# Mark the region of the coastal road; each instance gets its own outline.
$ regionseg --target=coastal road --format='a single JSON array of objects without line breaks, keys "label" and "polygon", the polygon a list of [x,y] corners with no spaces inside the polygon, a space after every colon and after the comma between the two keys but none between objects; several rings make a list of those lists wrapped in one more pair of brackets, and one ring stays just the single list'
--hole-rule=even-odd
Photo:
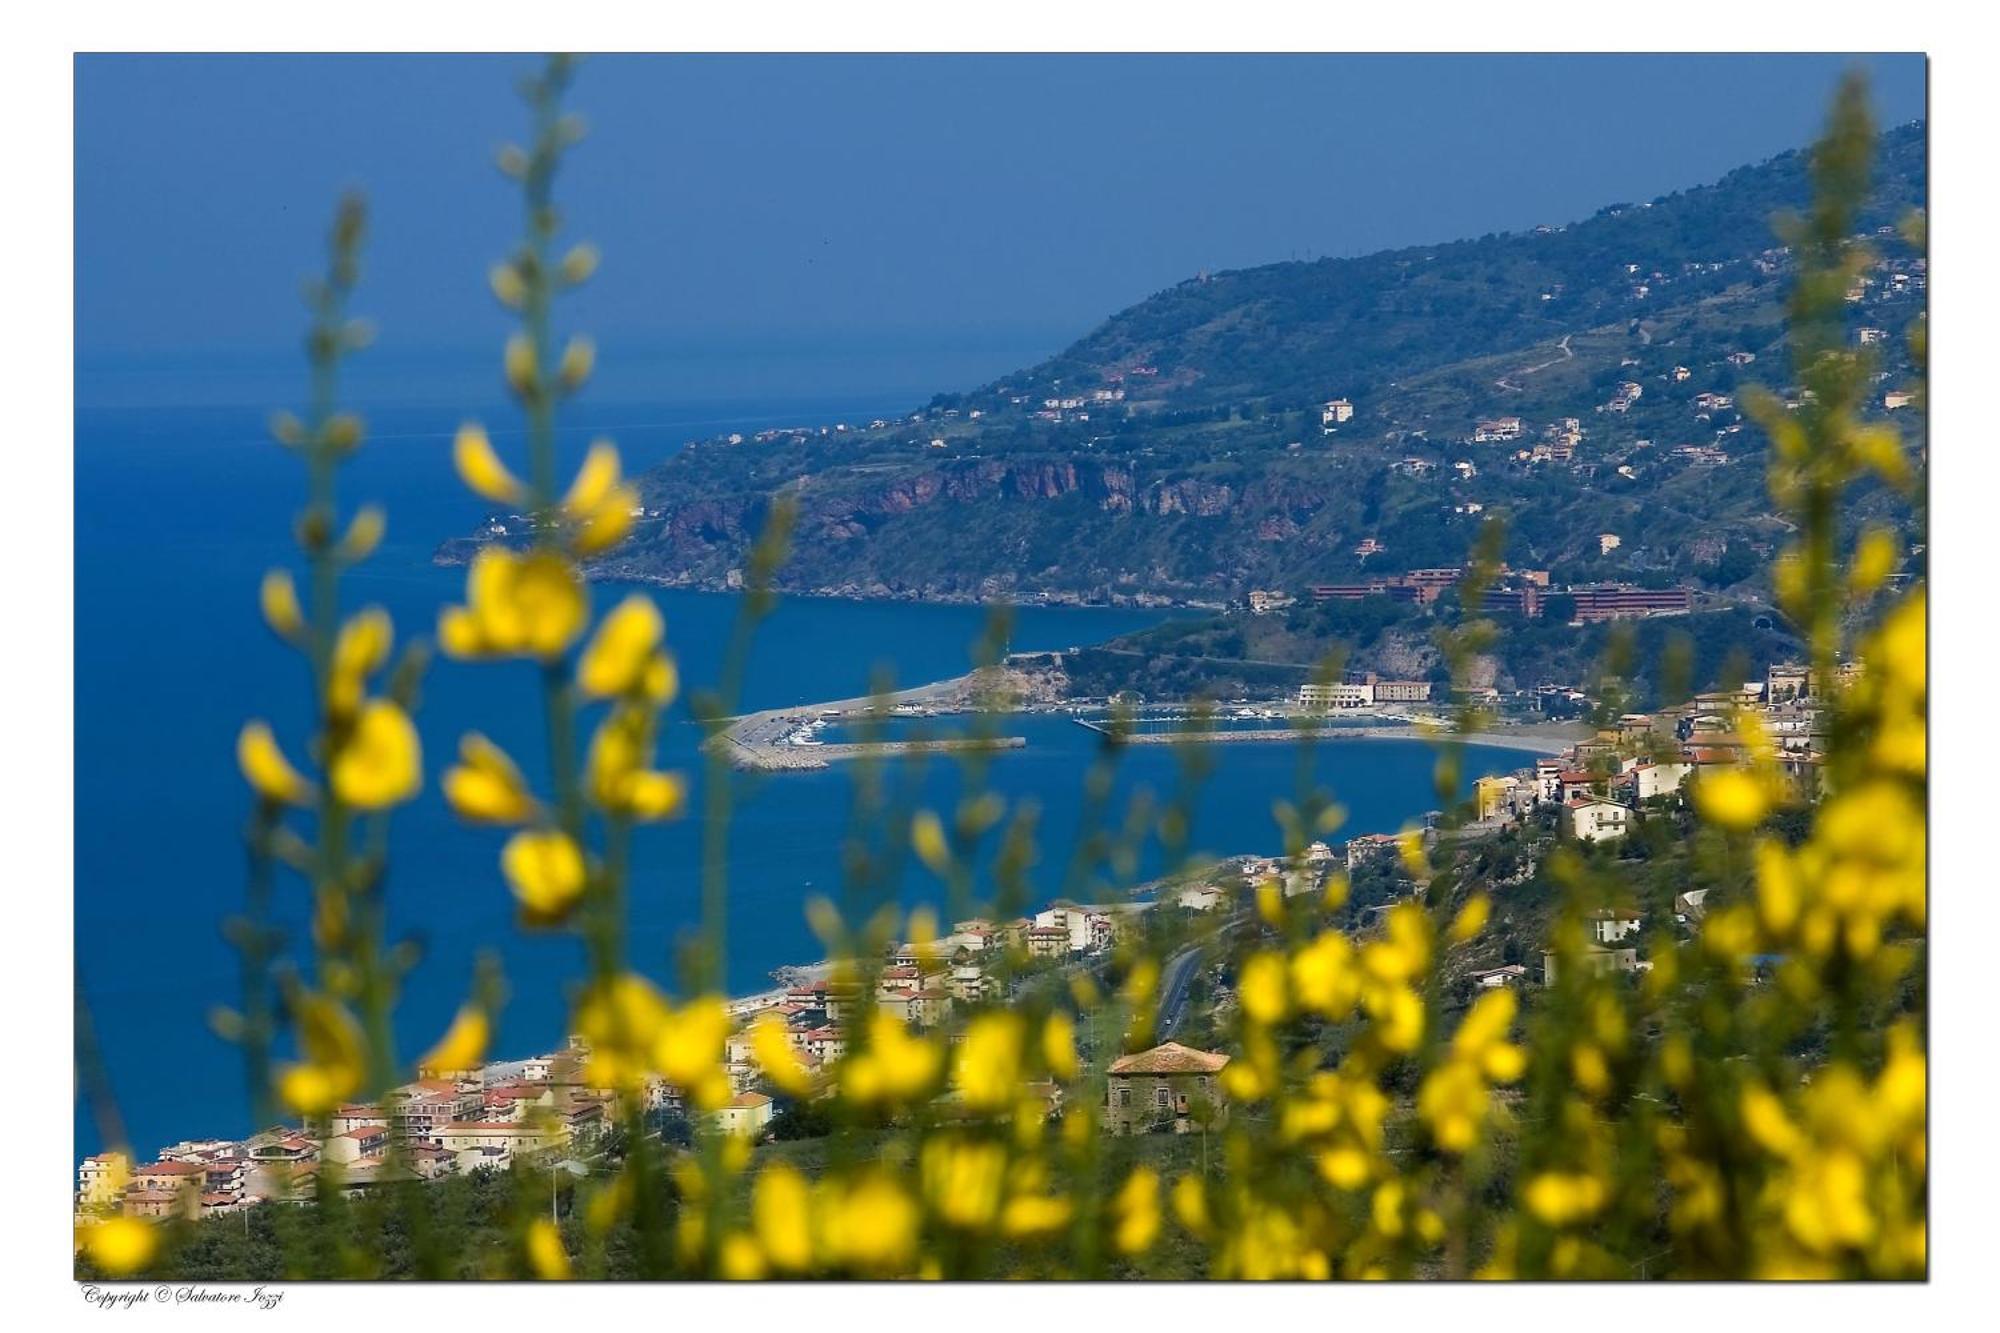
[{"label": "coastal road", "polygon": [[1190,985],[1201,955],[1201,944],[1193,944],[1185,947],[1169,957],[1163,968],[1155,1036],[1160,1041],[1170,1040],[1185,1015]]}]

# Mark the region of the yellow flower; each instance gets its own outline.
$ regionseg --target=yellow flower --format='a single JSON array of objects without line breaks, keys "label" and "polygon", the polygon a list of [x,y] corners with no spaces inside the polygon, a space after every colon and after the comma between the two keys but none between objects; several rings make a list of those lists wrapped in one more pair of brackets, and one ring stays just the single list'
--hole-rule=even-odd
[{"label": "yellow flower", "polygon": [[158,1233],[151,1224],[134,1217],[120,1216],[86,1225],[82,1231],[82,1243],[93,1263],[111,1277],[126,1277],[143,1270],[151,1261],[158,1248]]},{"label": "yellow flower", "polygon": [[1042,1048],[1044,1061],[1053,1077],[1062,1080],[1074,1079],[1078,1072],[1078,1060],[1074,1040],[1075,1024],[1068,1014],[1059,1011],[1051,1014],[1044,1024],[1042,1035]]},{"label": "yellow flower", "polygon": [[1151,1167],[1141,1166],[1135,1168],[1111,1203],[1115,1220],[1113,1243],[1120,1254],[1133,1255],[1149,1249],[1157,1239],[1161,1222],[1160,1181],[1158,1174]]},{"label": "yellow flower", "polygon": [[595,985],[580,999],[575,1016],[575,1030],[585,1039],[591,1053],[585,1076],[590,1085],[630,1090],[639,1086],[650,1065],[654,1045],[672,1010],[658,990],[645,977],[625,972],[606,985]]},{"label": "yellow flower", "polygon": [[1243,1010],[1253,1021],[1267,1026],[1277,1023],[1284,1017],[1287,1005],[1285,960],[1275,953],[1258,953],[1245,961],[1239,977],[1239,993]]},{"label": "yellow flower", "polygon": [[916,812],[911,821],[911,843],[919,858],[934,873],[942,876],[948,873],[952,859],[942,821],[933,810],[923,809]]},{"label": "yellow flower", "polygon": [[386,532],[387,519],[384,511],[379,505],[369,504],[358,510],[335,551],[336,558],[348,564],[355,564],[365,559],[376,550]]},{"label": "yellow flower", "polygon": [[246,724],[239,735],[237,749],[239,767],[246,779],[263,799],[278,804],[304,805],[313,799],[315,787],[293,768],[282,752],[268,724],[261,721],[253,721]]},{"label": "yellow flower", "polygon": [[500,460],[483,426],[476,423],[465,423],[457,432],[454,443],[454,461],[460,477],[473,492],[497,504],[517,507],[527,499],[527,490]]},{"label": "yellow flower", "polygon": [[[701,1098],[712,1093],[721,1065],[730,1026],[726,1005],[722,997],[713,995],[693,998],[667,1018],[653,1046],[654,1067],[670,1082]],[[727,1077],[722,1075],[724,1098],[727,1093]]]},{"label": "yellow flower", "polygon": [[421,787],[421,751],[417,730],[403,709],[387,699],[376,699],[363,706],[344,745],[334,756],[327,775],[334,794],[344,803],[359,810],[380,810],[412,798]]},{"label": "yellow flower", "polygon": [[540,925],[561,921],[580,899],[586,887],[587,871],[583,854],[571,837],[557,829],[525,830],[511,837],[502,851],[502,870],[527,919]]},{"label": "yellow flower", "polygon": [[1567,1226],[1593,1216],[1605,1205],[1606,1193],[1603,1183],[1595,1177],[1584,1173],[1551,1171],[1535,1176],[1523,1189],[1523,1200],[1531,1213],[1547,1225],[1554,1227]]},{"label": "yellow flower", "polygon": [[341,1004],[322,995],[306,994],[295,1005],[302,1061],[283,1067],[279,1073],[279,1094],[301,1116],[326,1115],[359,1090],[365,1078],[366,1046],[359,1025]]},{"label": "yellow flower", "polygon": [[393,629],[387,613],[378,607],[370,607],[341,625],[333,647],[328,680],[329,708],[338,715],[349,715],[360,705],[367,679],[386,662],[393,644]]},{"label": "yellow flower", "polygon": [[931,1137],[923,1146],[921,1164],[926,1193],[947,1225],[970,1230],[981,1230],[992,1224],[1000,1206],[1006,1174],[1006,1152],[1000,1144],[992,1142],[969,1142],[953,1138]]},{"label": "yellow flower", "polygon": [[812,1265],[811,1198],[804,1176],[788,1165],[779,1161],[764,1168],[755,1179],[752,1192],[751,1221],[766,1258],[777,1270],[796,1273],[808,1269]]},{"label": "yellow flower", "polygon": [[614,488],[602,503],[591,512],[575,536],[575,545],[581,555],[597,554],[619,543],[630,530],[634,519],[634,511],[640,503],[638,493],[629,485],[621,485]]},{"label": "yellow flower", "polygon": [[1039,1237],[1058,1231],[1069,1223],[1073,1210],[1069,1200],[1060,1197],[1016,1196],[1008,1200],[1001,1212],[1000,1229],[1007,1236],[1018,1239]]},{"label": "yellow flower", "polygon": [[894,1104],[911,1101],[929,1093],[943,1067],[943,1053],[935,1041],[912,1034],[899,1019],[879,1010],[869,1019],[867,1047],[844,1061],[840,1070],[842,1089],[848,1098],[859,1105]]},{"label": "yellow flower", "polygon": [[581,633],[588,618],[587,597],[573,564],[551,551],[534,551],[522,556],[497,546],[486,546],[473,557],[468,573],[465,607],[447,607],[440,617],[438,639],[445,651],[454,657],[469,658],[523,655],[546,659],[560,656]]},{"label": "yellow flower", "polygon": [[686,782],[680,775],[647,771],[631,775],[624,786],[623,801],[624,811],[636,820],[648,822],[674,818],[683,810],[686,798]]},{"label": "yellow flower", "polygon": [[1872,593],[1893,573],[1899,557],[1899,543],[1891,531],[1877,527],[1866,530],[1857,542],[1848,575],[1850,589],[1857,595]]},{"label": "yellow flower", "polygon": [[718,1268],[723,1279],[729,1281],[760,1281],[766,1276],[766,1260],[751,1236],[740,1233],[730,1233],[723,1238],[718,1255]]},{"label": "yellow flower", "polygon": [[1171,1192],[1171,1202],[1176,1217],[1184,1228],[1196,1236],[1204,1235],[1208,1229],[1210,1220],[1205,1187],[1200,1177],[1189,1175],[1177,1180]]},{"label": "yellow flower", "polygon": [[1353,949],[1346,937],[1335,931],[1326,931],[1298,951],[1291,962],[1291,984],[1300,1006],[1334,1019],[1342,1018],[1351,1010],[1358,997],[1358,981],[1352,969]]},{"label": "yellow flower", "polygon": [[784,1022],[774,1014],[767,1012],[759,1017],[751,1026],[751,1048],[755,1059],[767,1078],[782,1091],[794,1097],[804,1097],[812,1091],[813,1079],[794,1051]]},{"label": "yellow flower", "polygon": [[304,618],[293,579],[287,570],[273,569],[266,573],[260,586],[260,607],[267,625],[277,634],[288,641],[296,638],[304,630]]},{"label": "yellow flower", "polygon": [[587,697],[606,698],[639,690],[664,634],[664,620],[651,598],[639,592],[627,596],[603,621],[579,660],[577,671],[578,686]]},{"label": "yellow flower", "polygon": [[852,1181],[827,1181],[817,1213],[822,1221],[822,1246],[839,1261],[856,1270],[874,1275],[891,1275],[906,1269],[914,1258],[920,1213],[911,1197],[886,1172],[871,1169]]},{"label": "yellow flower", "polygon": [[1800,1164],[1792,1176],[1785,1196],[1784,1215],[1788,1228],[1801,1244],[1822,1253],[1845,1246],[1852,1247],[1867,1245],[1876,1235],[1876,1218],[1867,1201],[1868,1184],[1864,1164],[1856,1153],[1844,1149],[1814,1154]]},{"label": "yellow flower", "polygon": [[548,1218],[538,1216],[529,1226],[525,1239],[526,1251],[530,1270],[536,1278],[543,1280],[566,1280],[572,1276],[571,1264],[556,1224]]},{"label": "yellow flower", "polygon": [[957,1084],[967,1107],[975,1111],[995,1112],[1010,1105],[1020,1079],[1023,1020],[1013,1012],[992,1012],[976,1016],[968,1026],[958,1057]]},{"label": "yellow flower", "polygon": [[483,1059],[490,1039],[491,1025],[485,1010],[477,1005],[468,1004],[461,1007],[447,1031],[440,1040],[419,1062],[419,1070],[430,1072],[433,1076],[476,1068]]},{"label": "yellow flower", "polygon": [[1385,986],[1371,991],[1365,998],[1366,1006],[1375,1020],[1374,1034],[1389,1051],[1401,1054],[1413,1052],[1421,1042],[1425,1026],[1425,1011],[1422,997],[1405,986]]},{"label": "yellow flower", "polygon": [[1484,928],[1490,916],[1491,900],[1485,893],[1479,893],[1467,900],[1449,928],[1449,937],[1453,942],[1462,943],[1475,938]]},{"label": "yellow flower", "polygon": [[1446,1152],[1462,1154],[1470,1151],[1478,1141],[1478,1132],[1486,1117],[1488,1093],[1476,1067],[1464,1060],[1454,1059],[1439,1066],[1426,1077],[1419,1090],[1417,1105],[1419,1113],[1430,1126],[1437,1145]]},{"label": "yellow flower", "polygon": [[592,443],[563,501],[564,511],[573,518],[585,518],[600,508],[610,497],[621,477],[621,463],[617,447],[609,441],[600,439]]},{"label": "yellow flower", "polygon": [[585,781],[593,801],[602,808],[643,820],[658,820],[676,816],[685,804],[686,784],[679,775],[654,772],[644,767],[652,747],[650,714],[636,706],[620,706],[607,716],[594,734],[586,760]]},{"label": "yellow flower", "polygon": [[442,786],[447,800],[461,817],[477,822],[505,824],[521,823],[534,817],[539,809],[520,770],[502,750],[479,733],[467,733],[460,742],[460,764],[445,772]]},{"label": "yellow flower", "polygon": [[1761,823],[1769,813],[1771,802],[1768,784],[1744,769],[1723,769],[1703,774],[1694,787],[1695,804],[1700,814],[1709,822],[1731,831],[1744,831]]}]

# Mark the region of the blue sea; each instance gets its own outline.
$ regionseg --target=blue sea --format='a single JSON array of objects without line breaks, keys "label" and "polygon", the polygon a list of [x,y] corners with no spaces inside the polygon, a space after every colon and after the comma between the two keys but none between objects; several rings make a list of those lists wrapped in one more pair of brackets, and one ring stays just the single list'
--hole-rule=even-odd
[{"label": "blue sea", "polygon": [[[244,718],[270,718],[294,755],[302,755],[308,690],[303,663],[267,633],[256,612],[256,583],[267,566],[297,562],[288,527],[304,490],[300,465],[264,434],[264,410],[247,407],[82,409],[76,432],[75,909],[78,971],[126,1133],[141,1154],[182,1137],[241,1134],[251,1129],[239,1054],[209,1030],[209,1011],[238,1001],[237,957],[219,927],[243,903],[245,790],[234,766],[233,741]],[[536,682],[528,665],[437,662],[427,676],[418,718],[425,745],[426,792],[394,817],[389,894],[392,933],[418,941],[422,960],[406,983],[398,1039],[407,1058],[435,1038],[467,991],[481,949],[499,954],[510,991],[496,1050],[519,1055],[559,1044],[581,950],[569,937],[522,933],[495,865],[502,834],[460,826],[437,795],[437,778],[466,730],[485,731],[536,773],[544,757]],[[838,767],[744,782],[731,839],[728,980],[733,993],[762,988],[774,967],[822,956],[801,909],[808,893],[837,895],[854,775]],[[742,702],[757,709],[859,695],[884,679],[906,686],[961,673],[987,617],[980,608],[792,599],[761,628]],[[483,512],[452,475],[448,442],[457,418],[432,407],[372,414],[369,440],[341,476],[344,502],[383,502],[391,518],[384,547],[345,582],[349,608],[379,602],[406,636],[430,633],[439,607],[459,595],[463,574],[429,562],[438,540],[468,530]],[[1094,734],[1057,717],[1033,717],[1007,726],[1031,743],[996,760],[993,786],[1041,809],[1040,895],[1056,897],[1078,825],[1082,771],[1100,743]],[[614,435],[634,471],[716,431],[869,417],[905,404],[855,399],[804,404],[708,403],[605,409],[564,436],[577,456],[595,431]],[[1218,747],[1193,828],[1195,846],[1218,853],[1276,849],[1272,802],[1299,789],[1297,747],[1264,742]],[[1408,741],[1343,740],[1317,746],[1315,776],[1348,807],[1347,833],[1393,830],[1432,804],[1430,750]],[[641,835],[631,905],[634,962],[671,986],[674,950],[697,924],[699,823],[691,818]],[[738,605],[734,596],[655,590],[687,683],[712,682]],[[1160,620],[1163,612],[1029,607],[1016,612],[1011,647],[1022,652],[1093,643]],[[1140,746],[1122,762],[1118,806],[1136,789],[1170,793],[1178,780],[1172,748]],[[671,765],[694,769],[696,730],[678,706],[665,748]],[[939,762],[918,778],[922,799],[944,807],[953,799],[956,770]],[[1520,766],[1520,753],[1480,747],[1468,755],[1468,776]],[[296,880],[281,885],[282,915],[301,939],[302,891]],[[76,1151],[98,1151],[105,1132],[80,1104]],[[903,897],[919,902],[934,888],[912,873]],[[624,590],[596,587],[600,608]]]}]

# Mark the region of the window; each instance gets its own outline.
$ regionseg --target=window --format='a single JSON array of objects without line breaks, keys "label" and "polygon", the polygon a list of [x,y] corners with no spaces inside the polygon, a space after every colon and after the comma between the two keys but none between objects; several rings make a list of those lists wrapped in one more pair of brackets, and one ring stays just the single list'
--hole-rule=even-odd
[{"label": "window", "polygon": [[1122,1108],[1129,1108],[1131,1104],[1131,1087],[1121,1085],[1118,1089],[1118,1105]]},{"label": "window", "polygon": [[1163,1083],[1155,1086],[1155,1101],[1157,1107],[1164,1109],[1170,1104],[1169,1088]]}]

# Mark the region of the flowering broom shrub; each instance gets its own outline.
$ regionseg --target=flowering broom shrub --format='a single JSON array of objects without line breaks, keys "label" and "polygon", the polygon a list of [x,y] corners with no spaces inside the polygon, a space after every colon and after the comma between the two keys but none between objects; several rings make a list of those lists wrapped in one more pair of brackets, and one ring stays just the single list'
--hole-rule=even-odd
[{"label": "flowering broom shrub", "polygon": [[[1253,908],[1204,933],[1154,920],[1119,941],[1106,968],[1034,974],[1018,953],[997,968],[1025,981],[1008,1003],[974,1003],[943,1031],[916,1031],[881,1011],[849,1020],[846,1053],[822,1067],[801,1059],[775,1015],[743,1032],[762,1084],[826,1131],[809,1144],[762,1144],[709,1125],[735,1091],[726,1064],[727,761],[708,746],[701,939],[670,988],[634,968],[624,903],[635,826],[681,815],[689,784],[654,765],[662,714],[680,688],[658,609],[637,592],[597,614],[586,567],[625,536],[636,500],[613,443],[596,442],[573,477],[557,475],[555,422],[592,371],[591,344],[555,333],[557,298],[596,269],[594,249],[563,244],[553,184],[582,127],[561,108],[573,67],[558,59],[526,84],[533,133],[500,160],[524,197],[524,240],[490,275],[494,295],[520,318],[503,366],[527,423],[525,456],[508,461],[476,423],[456,437],[457,471],[486,500],[533,516],[527,544],[482,548],[435,627],[436,648],[457,658],[533,661],[551,747],[548,772],[531,776],[483,735],[467,734],[438,780],[463,819],[512,829],[492,878],[528,930],[577,932],[587,947],[570,1025],[588,1051],[580,1081],[609,1095],[616,1126],[597,1172],[559,1185],[534,1161],[483,1189],[478,1247],[445,1190],[391,1164],[365,1201],[347,1199],[331,1162],[313,1176],[311,1208],[275,1209],[276,1266],[285,1276],[1082,1277],[1134,1274],[1256,1278],[1922,1277],[1926,1271],[1926,1074],[1921,990],[1926,894],[1926,612],[1922,587],[1889,596],[1890,536],[1843,527],[1842,498],[1862,484],[1913,492],[1918,479],[1894,430],[1860,419],[1871,359],[1840,336],[1841,295],[1868,257],[1853,236],[1872,137],[1859,84],[1845,86],[1813,159],[1817,203],[1785,230],[1801,261],[1789,318],[1792,353],[1811,398],[1797,413],[1761,400],[1773,504],[1798,525],[1774,584],[1828,697],[1820,782],[1802,789],[1750,711],[1735,720],[1746,762],[1700,773],[1668,866],[1682,888],[1710,888],[1705,919],[1685,939],[1657,912],[1636,977],[1584,966],[1588,913],[1622,896],[1618,869],[1565,845],[1548,849],[1550,986],[1468,992],[1462,978],[1515,892],[1408,836],[1403,867],[1419,888],[1356,929],[1343,873],[1287,893],[1340,811],[1309,786],[1276,810],[1284,870],[1247,890]],[[382,935],[389,813],[425,780],[411,709],[427,648],[404,649],[379,609],[339,618],[338,580],[382,535],[379,510],[340,517],[335,480],[364,431],[337,403],[339,365],[365,338],[346,310],[358,272],[361,208],[339,211],[327,275],[312,288],[312,407],[274,429],[307,466],[310,499],[297,524],[307,587],[274,570],[261,590],[264,618],[308,660],[316,705],[314,734],[289,740],[252,721],[238,747],[254,797],[249,911],[230,927],[244,957],[244,997],[224,1026],[244,1051],[260,1124],[280,1105],[323,1137],[334,1108],[404,1079],[389,1022],[408,957]],[[870,997],[893,945],[935,946],[936,918],[893,905],[910,858],[937,880],[953,916],[1020,911],[1050,894],[1035,873],[1035,814],[986,788],[987,755],[971,750],[955,810],[917,809],[886,760],[861,761],[842,902],[810,905],[840,985]],[[1196,1134],[1152,1140],[1110,1136],[1102,1121],[1108,1060],[1151,1045],[1162,976],[1189,949],[1226,984],[1217,1103],[1188,1109]],[[1205,758],[1186,746],[1181,791],[1110,810],[1117,724],[1083,789],[1084,829],[1060,888],[1127,885],[1148,845],[1181,863]],[[192,1231],[104,1217],[80,1229],[81,1267],[110,1275],[181,1271],[198,1262]],[[711,734],[721,728],[784,550],[789,510],[781,503],[747,565],[744,610],[721,687],[691,701]],[[477,1067],[496,1029],[499,983],[489,972],[418,1070]],[[286,956],[268,921],[281,873],[312,896],[311,948]],[[677,1089],[700,1127],[687,1145],[656,1134],[643,1099],[659,1080]],[[1445,658],[1463,671],[1496,631],[1475,618],[1444,636]],[[1458,737],[1443,736],[1439,791],[1455,798]],[[1497,534],[1473,562],[1474,581],[1497,561]]]}]

